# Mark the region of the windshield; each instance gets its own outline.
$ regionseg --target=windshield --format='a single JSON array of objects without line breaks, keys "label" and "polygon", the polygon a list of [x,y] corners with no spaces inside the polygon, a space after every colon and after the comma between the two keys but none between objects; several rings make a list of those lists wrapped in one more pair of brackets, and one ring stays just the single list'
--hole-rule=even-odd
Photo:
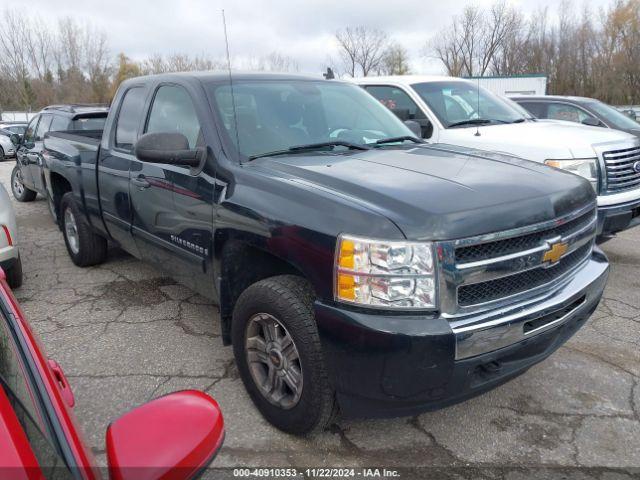
[{"label": "windshield", "polygon": [[[212,91],[215,108],[228,137],[229,144],[240,151],[242,157],[248,158],[285,150],[303,145],[331,142],[360,145],[374,144],[379,140],[394,137],[413,136],[412,132],[390,111],[362,89],[354,85],[330,81],[278,80],[242,81],[233,83],[233,98],[228,84],[212,84]],[[347,151],[347,147],[339,145],[331,150],[335,152]]]},{"label": "windshield", "polygon": [[612,107],[604,103],[597,101],[592,101],[585,105],[602,117],[615,128],[624,129],[640,129],[640,124],[630,118],[626,115]]},{"label": "windshield", "polygon": [[525,118],[522,113],[514,108],[511,104],[481,87],[478,91],[478,86],[470,82],[450,81],[434,82],[413,84],[412,86],[438,118],[445,128],[461,126],[470,126],[477,123],[481,120],[485,120],[484,124],[500,124],[521,121]]}]

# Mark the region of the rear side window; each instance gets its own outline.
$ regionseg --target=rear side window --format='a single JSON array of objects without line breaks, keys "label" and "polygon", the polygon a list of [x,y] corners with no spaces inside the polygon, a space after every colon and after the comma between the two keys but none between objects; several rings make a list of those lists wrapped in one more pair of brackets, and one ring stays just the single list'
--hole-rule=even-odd
[{"label": "rear side window", "polygon": [[426,119],[425,115],[413,100],[409,96],[408,94],[399,88],[390,86],[368,86],[364,89],[397,115],[403,120],[412,119]]},{"label": "rear side window", "polygon": [[51,124],[50,131],[64,131],[69,129],[69,120],[65,117],[58,115],[54,115],[54,117]]},{"label": "rear side window", "polygon": [[106,121],[106,117],[87,117],[85,118],[77,118],[72,121],[71,129],[76,130],[82,130],[86,131],[91,130],[103,130]]},{"label": "rear side window", "polygon": [[162,86],[157,90],[150,113],[146,130],[147,133],[180,133],[186,136],[188,140],[190,148],[195,148],[200,134],[200,124],[192,101],[188,93],[184,88],[172,85],[170,86]]},{"label": "rear side window", "polygon": [[133,146],[137,139],[138,128],[142,117],[146,93],[144,88],[140,87],[133,87],[126,92],[122,102],[117,121],[115,135],[115,146],[121,149],[132,150]]},{"label": "rear side window", "polygon": [[541,102],[517,102],[530,113],[537,118],[541,118],[542,119],[546,118],[546,105]]},{"label": "rear side window", "polygon": [[52,115],[42,115],[41,119],[38,125],[36,132],[36,136],[35,140],[37,141],[42,140],[44,136],[49,130],[51,123],[52,119]]}]

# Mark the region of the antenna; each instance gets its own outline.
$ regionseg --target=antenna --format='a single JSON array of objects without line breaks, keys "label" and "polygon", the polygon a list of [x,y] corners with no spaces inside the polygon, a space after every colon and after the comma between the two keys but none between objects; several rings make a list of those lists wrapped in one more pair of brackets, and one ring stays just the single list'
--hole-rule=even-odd
[{"label": "antenna", "polygon": [[[479,76],[475,79],[477,79],[477,108],[478,120],[482,119],[481,118],[480,113],[480,99],[479,101],[480,95],[480,78]],[[480,132],[479,131],[479,124],[480,123],[476,124],[476,131],[474,135],[475,136],[481,136]]]},{"label": "antenna", "polygon": [[226,50],[227,63],[231,96],[236,140],[236,146],[238,153],[238,162],[241,163],[240,143],[239,138],[236,104],[235,103],[235,97],[233,85],[229,47],[226,20],[224,9],[221,10],[222,17],[225,40]]}]

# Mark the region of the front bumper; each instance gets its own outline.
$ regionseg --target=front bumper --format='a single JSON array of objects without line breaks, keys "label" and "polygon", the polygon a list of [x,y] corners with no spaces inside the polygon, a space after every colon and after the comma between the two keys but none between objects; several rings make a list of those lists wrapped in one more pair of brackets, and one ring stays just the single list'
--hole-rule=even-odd
[{"label": "front bumper", "polygon": [[551,354],[583,325],[598,305],[608,277],[608,261],[602,252],[596,248],[588,262],[567,282],[540,300],[501,309],[488,319],[486,312],[476,319],[466,317],[463,324],[437,316],[397,315],[373,314],[316,302],[315,312],[326,360],[343,415],[350,417],[385,417],[411,415],[456,403],[484,392],[522,373]]},{"label": "front bumper", "polygon": [[640,199],[617,205],[603,206],[598,206],[598,217],[597,236],[603,236],[609,235],[633,227],[640,224]]}]

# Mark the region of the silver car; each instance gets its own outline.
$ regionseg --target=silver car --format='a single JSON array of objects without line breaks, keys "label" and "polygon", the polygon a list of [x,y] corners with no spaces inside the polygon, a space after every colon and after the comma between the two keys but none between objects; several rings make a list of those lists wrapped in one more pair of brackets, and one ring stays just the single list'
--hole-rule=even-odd
[{"label": "silver car", "polygon": [[0,266],[6,275],[8,283],[12,288],[16,288],[22,285],[23,274],[21,260],[18,247],[18,235],[15,215],[10,198],[4,186],[0,183]]},{"label": "silver car", "polygon": [[15,157],[16,153],[16,146],[9,135],[0,133],[0,161],[2,161],[9,157]]}]

